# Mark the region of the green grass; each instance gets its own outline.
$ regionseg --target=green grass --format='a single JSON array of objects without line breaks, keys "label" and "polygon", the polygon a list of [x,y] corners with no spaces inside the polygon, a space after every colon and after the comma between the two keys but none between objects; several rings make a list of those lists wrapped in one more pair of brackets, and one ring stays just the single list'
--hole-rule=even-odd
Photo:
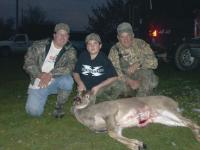
[{"label": "green grass", "polygon": [[[0,58],[1,73],[0,78],[0,150],[126,150],[127,148],[110,137],[105,133],[98,134],[94,133],[80,123],[71,115],[69,110],[72,101],[72,97],[68,102],[66,108],[66,116],[61,119],[56,119],[51,116],[54,106],[56,100],[56,96],[50,96],[46,106],[43,116],[39,118],[35,118],[28,116],[25,112],[24,107],[27,95],[26,94],[27,87],[29,83],[29,79],[22,69],[23,57],[19,57],[15,58]],[[178,71],[171,65],[162,64],[156,71],[160,78],[160,83],[156,93],[166,95],[174,98],[180,105],[183,110],[183,114],[197,123],[200,124],[200,114],[191,110],[194,108],[200,108],[200,85],[199,80],[200,71],[192,72],[186,72],[186,73]],[[190,129],[177,127],[169,127],[157,124],[152,124],[145,128],[130,128],[124,130],[124,135],[130,138],[135,138],[144,141],[147,145],[149,150],[200,150],[200,144],[196,140]]]}]

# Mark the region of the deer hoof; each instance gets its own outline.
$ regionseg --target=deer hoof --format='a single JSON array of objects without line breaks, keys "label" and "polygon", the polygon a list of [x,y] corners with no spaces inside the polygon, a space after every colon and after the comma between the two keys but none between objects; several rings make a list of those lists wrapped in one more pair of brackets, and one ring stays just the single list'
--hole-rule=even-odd
[{"label": "deer hoof", "polygon": [[141,146],[139,146],[139,150],[147,150],[147,145],[143,143],[143,145]]}]

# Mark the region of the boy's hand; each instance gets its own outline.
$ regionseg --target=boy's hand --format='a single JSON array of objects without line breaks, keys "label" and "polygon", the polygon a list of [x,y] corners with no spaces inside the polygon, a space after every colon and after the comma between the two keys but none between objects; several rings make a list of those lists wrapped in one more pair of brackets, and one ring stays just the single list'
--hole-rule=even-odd
[{"label": "boy's hand", "polygon": [[86,91],[86,86],[85,88],[84,82],[83,84],[82,82],[78,84],[78,90],[79,92]]}]

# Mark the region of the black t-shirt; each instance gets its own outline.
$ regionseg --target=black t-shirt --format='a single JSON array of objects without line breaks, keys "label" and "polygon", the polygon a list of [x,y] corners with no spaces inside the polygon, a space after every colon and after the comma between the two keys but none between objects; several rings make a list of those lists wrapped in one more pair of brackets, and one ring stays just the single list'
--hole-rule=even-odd
[{"label": "black t-shirt", "polygon": [[88,51],[86,51],[81,54],[80,55],[74,71],[75,73],[79,73],[81,79],[84,83],[87,89],[88,90],[89,90],[93,87],[99,84],[105,80],[111,77],[117,76],[117,73],[114,67],[111,62],[105,54],[101,52],[99,52],[95,59],[91,60],[91,59],[90,55]]}]

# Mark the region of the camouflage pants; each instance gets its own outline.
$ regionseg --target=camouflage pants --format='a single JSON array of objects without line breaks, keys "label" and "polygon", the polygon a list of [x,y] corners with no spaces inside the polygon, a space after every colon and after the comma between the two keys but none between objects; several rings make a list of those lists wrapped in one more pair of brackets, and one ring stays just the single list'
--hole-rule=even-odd
[{"label": "camouflage pants", "polygon": [[158,77],[154,74],[153,70],[147,69],[141,69],[137,71],[131,78],[131,79],[135,80],[139,80],[140,82],[140,86],[138,90],[137,91],[136,96],[148,96],[152,94],[154,88],[156,88],[158,84]]},{"label": "camouflage pants", "polygon": [[124,97],[137,96],[147,96],[152,94],[154,88],[156,88],[158,84],[158,77],[154,74],[153,70],[147,69],[141,69],[134,73],[134,75],[129,77],[130,78],[134,80],[139,80],[140,82],[140,87],[136,90],[132,90],[125,82],[120,80],[116,81],[111,85],[103,89],[96,95],[97,103],[100,101],[110,100],[114,100],[118,98]]}]

